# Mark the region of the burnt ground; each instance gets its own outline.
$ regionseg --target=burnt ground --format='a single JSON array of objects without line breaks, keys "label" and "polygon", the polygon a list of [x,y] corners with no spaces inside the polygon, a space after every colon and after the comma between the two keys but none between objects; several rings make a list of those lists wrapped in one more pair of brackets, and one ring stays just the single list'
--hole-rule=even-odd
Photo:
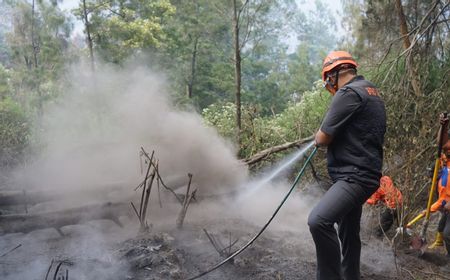
[{"label": "burnt ground", "polygon": [[[256,208],[258,215],[251,211],[258,205],[253,205],[249,208],[224,209],[223,207],[211,208],[225,203],[212,201],[206,204],[201,202],[191,205],[182,230],[175,228],[175,220],[180,205],[174,203],[160,208],[155,206],[149,210],[151,214],[149,220],[153,222],[149,231],[138,233],[138,221],[128,216],[119,217],[125,227],[121,228],[109,220],[95,220],[84,224],[66,226],[61,229],[63,237],[54,229],[49,228],[34,231],[26,234],[18,233],[0,236],[0,279],[18,280],[39,279],[71,280],[80,279],[187,279],[200,273],[221,261],[225,255],[238,249],[255,235],[274,209],[273,203],[263,208]],[[293,207],[299,204],[299,200],[293,199],[280,214],[267,231],[239,256],[215,271],[200,278],[220,280],[233,279],[315,279],[315,254],[310,235],[306,227],[306,215],[304,209]],[[362,279],[368,280],[419,279],[450,279],[449,273],[444,272],[449,263],[442,252],[428,252],[421,258],[408,248],[408,240],[397,240],[394,250],[389,238],[379,239],[371,234],[372,214],[367,214],[366,208],[362,224],[362,239],[363,245],[361,261]],[[232,243],[237,242],[221,256],[217,252],[205,233],[204,229],[223,247],[228,247]],[[392,237],[395,232],[388,232],[388,237]],[[429,231],[433,232],[432,225]],[[19,245],[15,250],[9,251]]]},{"label": "burnt ground", "polygon": [[[262,236],[250,247],[230,263],[203,277],[201,279],[301,279],[315,279],[315,262],[311,257],[313,252],[300,246],[299,238],[304,238],[296,232],[286,231],[266,234]],[[175,232],[173,236],[166,233],[153,235],[132,240],[131,243],[124,243],[134,248],[137,241],[144,248],[154,248],[159,245],[160,253],[153,253],[157,263],[163,263],[163,269],[151,261],[144,264],[139,262],[131,261],[135,266],[130,279],[187,279],[213,266],[223,259],[214,250],[210,242],[197,233],[202,229],[192,226],[180,232]],[[388,255],[387,259],[393,261],[388,265],[384,264],[383,255],[369,256],[363,256],[362,271],[362,279],[384,280],[403,279],[447,279],[441,268],[445,266],[447,261],[441,253],[427,253],[420,259],[416,253],[406,248],[398,251],[396,258],[388,252],[381,252]],[[229,240],[229,232],[226,228],[215,232],[216,236],[225,240]],[[373,241],[370,245],[365,242],[364,246],[379,246],[382,241]],[[178,242],[178,240],[194,240],[191,242]],[[243,232],[241,234],[248,238],[252,236]],[[126,258],[133,260],[129,255],[125,254]],[[166,256],[161,261],[161,253]],[[255,227],[247,226],[257,231]]]}]

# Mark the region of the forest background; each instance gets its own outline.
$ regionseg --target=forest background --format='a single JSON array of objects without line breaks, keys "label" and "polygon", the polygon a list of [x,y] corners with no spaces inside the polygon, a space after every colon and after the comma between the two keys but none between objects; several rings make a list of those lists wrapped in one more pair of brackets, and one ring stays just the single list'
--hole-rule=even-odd
[{"label": "forest background", "polygon": [[[320,79],[321,63],[326,54],[333,49],[345,49],[354,55],[359,64],[359,72],[379,86],[386,104],[389,128],[386,135],[384,173],[391,176],[396,184],[404,193],[408,212],[424,206],[418,204],[427,194],[430,179],[427,168],[433,165],[438,127],[438,114],[449,109],[450,39],[450,6],[448,0],[341,0],[341,13],[337,20],[326,1],[315,1],[312,9],[302,10],[302,1],[286,0],[200,0],[193,1],[173,0],[80,0],[77,9],[62,12],[60,0],[1,0],[0,5],[0,159],[2,182],[7,180],[7,171],[26,162],[41,147],[35,133],[43,129],[38,123],[50,105],[55,105],[68,88],[68,72],[72,64],[85,62],[94,76],[101,63],[121,67],[135,60],[166,77],[177,107],[199,112],[207,125],[214,126],[220,134],[235,144],[239,158],[247,158],[264,149],[310,136],[317,130],[332,98],[322,87]],[[275,154],[265,158],[265,165],[281,156]],[[76,22],[84,34],[73,35]],[[326,174],[323,161],[318,163],[320,173]]]}]

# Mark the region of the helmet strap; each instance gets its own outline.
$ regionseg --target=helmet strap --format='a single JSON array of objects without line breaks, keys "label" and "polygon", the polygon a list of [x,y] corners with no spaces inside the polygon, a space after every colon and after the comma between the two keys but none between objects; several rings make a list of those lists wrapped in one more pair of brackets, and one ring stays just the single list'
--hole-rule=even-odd
[{"label": "helmet strap", "polygon": [[338,89],[338,85],[339,73],[341,69],[337,69],[334,73],[336,74],[333,74],[334,78],[334,82],[331,82],[330,76],[329,74],[326,80],[327,85],[334,90],[335,93]]},{"label": "helmet strap", "polygon": [[339,73],[341,69],[337,69],[335,77],[335,82],[333,86],[333,87],[335,90],[336,92],[338,89],[338,83],[339,77]]}]

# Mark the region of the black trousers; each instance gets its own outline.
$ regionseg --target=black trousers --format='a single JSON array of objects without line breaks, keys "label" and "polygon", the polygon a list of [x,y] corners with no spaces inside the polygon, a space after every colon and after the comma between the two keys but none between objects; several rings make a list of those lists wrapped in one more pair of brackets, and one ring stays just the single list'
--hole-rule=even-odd
[{"label": "black trousers", "polygon": [[[317,263],[317,280],[360,280],[360,263],[361,243],[359,234],[360,232],[360,222],[362,210],[362,206],[367,199],[376,189],[376,185],[370,188],[366,188],[355,182],[349,181],[339,180],[327,191],[319,202],[313,209],[308,218],[308,224],[316,247]],[[338,233],[334,227],[334,223],[338,223]],[[340,246],[339,239],[341,243],[342,251]]]},{"label": "black trousers", "polygon": [[438,231],[442,231],[443,232],[444,242],[445,247],[447,252],[447,256],[450,256],[450,214],[448,211],[444,211],[446,212],[443,212],[438,226]]},{"label": "black trousers", "polygon": [[447,213],[445,212],[441,212],[440,221],[439,219],[437,230],[439,232],[443,232],[445,228],[446,224],[447,217]]}]

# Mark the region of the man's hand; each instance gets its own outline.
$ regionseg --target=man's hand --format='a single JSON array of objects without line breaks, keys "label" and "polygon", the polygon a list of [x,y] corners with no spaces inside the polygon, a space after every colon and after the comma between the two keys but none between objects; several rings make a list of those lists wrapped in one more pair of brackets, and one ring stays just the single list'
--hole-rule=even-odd
[{"label": "man's hand", "polygon": [[319,147],[324,146],[328,146],[331,142],[333,138],[332,136],[327,134],[323,132],[319,129],[315,136],[315,145]]}]

